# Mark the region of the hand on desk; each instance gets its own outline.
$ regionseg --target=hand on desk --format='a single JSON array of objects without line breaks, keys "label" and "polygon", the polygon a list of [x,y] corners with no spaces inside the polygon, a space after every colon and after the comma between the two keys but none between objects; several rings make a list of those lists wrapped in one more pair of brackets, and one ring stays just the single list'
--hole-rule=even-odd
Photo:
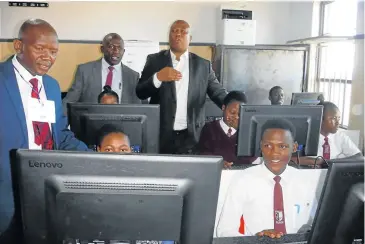
[{"label": "hand on desk", "polygon": [[279,232],[275,230],[271,229],[272,230],[264,230],[256,234],[256,236],[261,236],[259,237],[266,236],[274,239],[275,238],[281,238],[284,234],[281,232]]},{"label": "hand on desk", "polygon": [[234,162],[230,162],[224,161],[224,168],[226,169],[230,169],[232,167],[233,163]]}]

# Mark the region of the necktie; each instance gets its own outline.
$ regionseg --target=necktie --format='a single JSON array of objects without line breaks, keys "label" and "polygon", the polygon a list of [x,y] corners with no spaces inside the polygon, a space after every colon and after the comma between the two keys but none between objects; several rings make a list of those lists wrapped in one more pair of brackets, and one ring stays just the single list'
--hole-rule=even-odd
[{"label": "necktie", "polygon": [[[35,141],[34,141],[37,145],[41,145],[43,150],[52,150],[53,148],[53,141],[52,136],[49,125],[47,122],[38,122],[32,121],[35,138]],[[29,81],[32,85],[32,89],[31,96],[33,98],[39,99],[38,80],[34,78]]]},{"label": "necktie", "polygon": [[105,85],[108,86],[112,87],[113,76],[113,72],[114,68],[113,66],[110,66],[108,67],[109,71],[107,76]]},{"label": "necktie", "polygon": [[228,130],[227,136],[230,137],[232,136],[232,129],[230,127]]},{"label": "necktie", "polygon": [[326,136],[324,139],[325,142],[324,143],[322,146],[323,148],[323,155],[322,155],[325,160],[329,160],[330,158],[330,145],[328,141],[328,137]]},{"label": "necktie", "polygon": [[284,233],[282,234],[286,234],[285,219],[284,208],[283,199],[282,188],[280,184],[281,177],[279,176],[275,176],[274,178],[275,182],[274,191],[274,228],[275,230]]}]

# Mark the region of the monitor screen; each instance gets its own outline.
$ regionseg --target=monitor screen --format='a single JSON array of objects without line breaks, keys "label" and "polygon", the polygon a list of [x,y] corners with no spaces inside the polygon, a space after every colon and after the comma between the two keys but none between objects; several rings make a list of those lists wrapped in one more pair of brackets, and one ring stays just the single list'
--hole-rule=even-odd
[{"label": "monitor screen", "polygon": [[[357,159],[340,159],[329,161],[329,167],[314,220],[312,230],[309,235],[308,244],[315,244],[319,243],[324,244],[351,244],[355,238],[364,238],[364,197],[363,193],[364,175],[364,158],[360,157]],[[347,222],[348,232],[347,232],[343,223],[351,214],[354,218]],[[362,195],[357,194],[361,188],[362,183]]]},{"label": "monitor screen", "polygon": [[323,106],[302,106],[298,107],[287,105],[276,106],[272,105],[240,105],[240,114],[238,134],[237,156],[255,156],[260,157],[261,155],[260,144],[261,138],[261,128],[266,121],[270,119],[287,119],[296,127],[296,136],[295,140],[298,144],[298,151],[301,156],[315,156],[317,155],[320,132]]},{"label": "monitor screen", "polygon": [[18,150],[13,165],[13,173],[15,180],[14,193],[17,205],[17,214],[21,215],[22,220],[25,243],[30,244],[62,243],[65,239],[97,240],[167,240],[176,241],[180,244],[211,244],[212,240],[222,165],[222,157],[182,156],[129,154],[107,154],[91,152],[42,151],[29,150]]},{"label": "monitor screen", "polygon": [[300,93],[292,93],[291,105],[317,105],[322,101],[324,100],[323,93],[311,92],[304,92]]},{"label": "monitor screen", "polygon": [[87,144],[91,148],[95,149],[96,140],[98,131],[104,124],[118,124],[129,137],[132,149],[133,152],[154,153],[158,153],[159,141],[159,136],[160,116],[159,105],[146,105],[124,104],[109,105],[104,104],[68,103],[68,118],[71,130],[74,132],[76,137]]}]

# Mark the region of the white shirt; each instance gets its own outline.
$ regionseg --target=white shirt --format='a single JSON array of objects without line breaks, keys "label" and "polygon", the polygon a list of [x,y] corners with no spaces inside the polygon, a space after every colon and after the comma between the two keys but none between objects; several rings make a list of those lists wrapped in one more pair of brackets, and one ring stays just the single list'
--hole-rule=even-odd
[{"label": "white shirt", "polygon": [[[187,51],[180,57],[180,61],[177,60],[175,55],[170,51],[171,58],[173,66],[173,68],[181,72],[182,74],[182,79],[178,81],[175,81],[176,93],[176,100],[177,98],[176,106],[176,110],[175,119],[173,127],[174,130],[183,130],[187,128],[187,101],[188,97],[189,77],[189,52]],[[158,80],[156,72],[153,79],[153,82],[156,88],[158,88],[161,86],[162,82]]]},{"label": "white shirt", "polygon": [[[243,236],[239,233],[240,221],[242,215],[245,223],[245,235],[254,235],[263,230],[270,229],[274,229],[273,204],[274,187],[275,183],[274,179],[275,175],[266,168],[265,164],[261,164],[244,170],[237,175],[230,185],[220,218],[218,223],[217,232],[218,237],[222,237]],[[283,193],[285,220],[286,229],[287,233],[295,233],[305,224],[310,224],[312,220],[311,217],[314,216],[316,204],[315,197],[315,190],[306,188],[306,180],[299,174],[299,170],[289,166],[284,171],[281,175],[281,179],[280,183],[282,187]]]},{"label": "white shirt", "polygon": [[[348,157],[352,156],[361,152],[358,148],[353,142],[344,132],[338,131],[337,133],[328,135],[328,142],[330,146],[330,159],[336,159]],[[321,133],[320,135],[318,147],[318,151],[317,155],[319,156],[323,156],[323,144],[325,143],[324,138],[325,138]]]},{"label": "white shirt", "polygon": [[[47,100],[45,90],[43,85],[42,76],[37,76],[39,75],[34,76],[29,73],[18,61],[15,54],[12,60],[19,90],[21,97],[25,115],[27,128],[29,145],[29,149],[42,149],[42,146],[35,144],[35,137],[34,133],[33,124],[28,115],[28,99],[31,99],[32,87],[31,83],[29,81],[34,78],[38,79],[38,87],[40,99],[44,101]],[[50,130],[51,128],[51,124],[49,124]]]},{"label": "white shirt", "polygon": [[[121,62],[116,65],[113,65],[113,76],[111,89],[117,93],[119,97],[119,103],[121,102],[122,88],[122,79]],[[102,58],[102,92],[103,90],[104,85],[105,86],[108,73],[109,73],[109,67],[112,66],[108,64],[104,58]]]},{"label": "white shirt", "polygon": [[220,121],[220,125],[222,129],[225,133],[225,134],[229,134],[228,133],[229,128],[231,128],[231,135],[234,135],[236,133],[236,129],[232,127],[229,127],[223,120],[222,118]]}]

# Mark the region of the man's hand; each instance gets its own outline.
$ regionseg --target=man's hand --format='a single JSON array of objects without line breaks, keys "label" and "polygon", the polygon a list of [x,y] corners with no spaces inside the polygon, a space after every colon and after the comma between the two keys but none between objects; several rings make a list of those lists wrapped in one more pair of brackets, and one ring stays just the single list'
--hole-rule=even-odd
[{"label": "man's hand", "polygon": [[266,236],[274,239],[277,238],[281,238],[284,234],[281,232],[279,232],[275,230],[270,229],[272,230],[264,230],[256,234],[256,236],[261,236],[259,237]]},{"label": "man's hand", "polygon": [[226,169],[230,169],[233,164],[233,162],[230,162],[224,161],[224,168]]},{"label": "man's hand", "polygon": [[176,70],[171,67],[165,67],[157,73],[157,77],[159,81],[164,82],[177,81],[181,79],[182,79],[182,73]]}]

